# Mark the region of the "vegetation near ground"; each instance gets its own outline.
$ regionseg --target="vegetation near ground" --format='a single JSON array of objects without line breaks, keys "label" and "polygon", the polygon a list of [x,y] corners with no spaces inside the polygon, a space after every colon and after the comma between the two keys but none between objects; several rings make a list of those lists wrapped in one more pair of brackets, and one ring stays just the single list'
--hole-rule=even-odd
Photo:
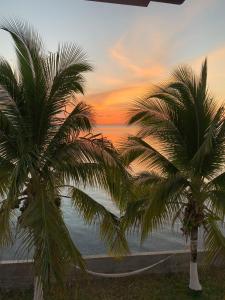
[{"label": "vegetation near ground", "polygon": [[[188,288],[188,276],[186,273],[178,274],[157,275],[147,274],[141,276],[115,279],[98,279],[92,278],[84,280],[78,282],[77,286],[70,289],[70,294],[69,299],[72,300],[189,300],[193,299],[204,300],[225,300],[225,269],[210,269],[205,270],[200,270],[201,274],[201,281],[204,286],[203,292],[199,293],[193,293]],[[33,295],[32,290],[28,291],[5,291],[1,290],[0,300],[31,300]]]}]

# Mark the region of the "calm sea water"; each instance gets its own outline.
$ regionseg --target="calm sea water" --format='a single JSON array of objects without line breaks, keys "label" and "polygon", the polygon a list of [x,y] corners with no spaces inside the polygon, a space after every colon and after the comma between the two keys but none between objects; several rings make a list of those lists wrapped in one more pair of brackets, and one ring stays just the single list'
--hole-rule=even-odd
[{"label": "calm sea water", "polygon": [[[85,255],[106,254],[106,247],[99,237],[99,230],[98,225],[92,226],[86,225],[82,218],[77,214],[74,208],[73,208],[69,199],[64,199],[62,203],[64,218],[69,230],[71,236],[74,242],[81,252],[81,253]],[[165,226],[162,231],[155,232],[149,236],[142,246],[140,243],[138,234],[133,234],[128,236],[128,239],[131,252],[161,251],[170,250],[180,250],[187,249],[187,245],[184,238],[179,231],[179,226],[172,231],[170,226]],[[118,214],[118,211],[107,195],[103,192],[98,190],[88,189],[85,191],[112,212]],[[0,254],[0,260],[19,259],[26,258],[31,256],[31,254],[21,257],[17,250],[20,242],[17,238],[13,246],[1,249]]]},{"label": "calm sea water", "polygon": [[[74,242],[81,252],[85,255],[106,254],[106,247],[99,237],[98,226],[87,226],[71,205],[69,199],[64,199],[62,203],[64,218]],[[160,251],[169,250],[182,250],[188,248],[184,238],[179,231],[179,225],[172,231],[170,226],[168,225],[160,231],[154,233],[145,241],[143,245],[140,245],[139,236],[135,234],[128,236],[129,245],[132,252]],[[124,138],[128,134],[135,134],[135,128],[128,128],[124,126],[116,126],[110,125],[108,126],[98,126],[96,130],[97,132],[101,132],[116,144]],[[87,189],[86,192],[90,194],[97,201],[113,212],[118,213],[116,208],[106,194],[100,190]],[[17,239],[12,247],[5,248],[0,250],[0,260],[17,259],[23,258],[17,252],[20,241]]]}]

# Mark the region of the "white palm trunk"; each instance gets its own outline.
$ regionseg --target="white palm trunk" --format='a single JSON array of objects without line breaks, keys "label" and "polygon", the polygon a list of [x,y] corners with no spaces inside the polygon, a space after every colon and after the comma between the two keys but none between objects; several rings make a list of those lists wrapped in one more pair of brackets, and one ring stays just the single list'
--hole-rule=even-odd
[{"label": "white palm trunk", "polygon": [[190,265],[190,277],[189,288],[192,290],[197,291],[201,291],[202,289],[202,287],[199,281],[198,272],[197,262],[192,262],[191,260]]},{"label": "white palm trunk", "polygon": [[190,277],[189,288],[194,291],[201,291],[202,289],[202,287],[199,281],[198,273],[197,256],[197,250],[198,232],[198,228],[194,228],[191,233],[190,249],[191,253],[190,266]]},{"label": "white palm trunk", "polygon": [[33,300],[44,300],[43,295],[43,289],[42,284],[39,278],[36,276],[34,279],[34,295]]}]

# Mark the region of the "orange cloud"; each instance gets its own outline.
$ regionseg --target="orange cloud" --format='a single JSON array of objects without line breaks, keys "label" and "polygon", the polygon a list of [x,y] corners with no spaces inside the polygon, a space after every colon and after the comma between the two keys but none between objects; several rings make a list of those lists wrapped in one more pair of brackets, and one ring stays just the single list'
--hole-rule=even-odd
[{"label": "orange cloud", "polygon": [[98,124],[125,124],[127,117],[127,111],[130,105],[133,101],[139,97],[141,97],[146,94],[151,87],[151,85],[146,83],[142,83],[142,84],[134,86],[127,87],[102,93],[95,94],[85,97],[85,101],[89,104],[93,106],[96,113],[96,119]]},{"label": "orange cloud", "polygon": [[[151,83],[158,82],[159,78],[163,78],[167,72],[167,68],[165,64],[163,64],[164,59],[162,59],[163,54],[163,50],[158,48],[161,43],[159,43],[161,37],[157,36],[158,43],[154,43],[157,45],[154,51],[159,59],[152,58],[150,61],[148,50],[145,54],[145,56],[140,55],[141,50],[131,46],[136,43],[135,38],[131,39],[129,44],[126,38],[124,39],[120,39],[109,51],[110,56],[114,64],[114,69],[108,69],[108,73],[104,76],[96,74],[97,76],[104,87],[108,87],[106,91],[102,92],[89,94],[84,100],[94,107],[96,114],[97,124],[125,124],[127,117],[127,112],[132,101],[146,94],[151,88]],[[131,49],[136,50],[132,53]]]},{"label": "orange cloud", "polygon": [[[126,113],[132,101],[146,94],[151,88],[151,84],[157,84],[162,80],[167,79],[169,74],[174,64],[180,61],[180,53],[182,52],[183,40],[179,38],[176,39],[176,35],[181,35],[193,19],[204,13],[201,3],[195,3],[195,5],[187,4],[186,9],[179,15],[175,21],[168,15],[168,20],[160,19],[156,16],[143,16],[136,21],[127,31],[122,33],[121,37],[108,49],[108,56],[107,64],[103,64],[92,77],[90,81],[92,85],[91,93],[85,97],[85,101],[95,108],[97,124],[125,124],[127,116]],[[213,4],[213,0],[205,0],[205,7],[209,8]],[[221,89],[221,83],[216,83],[214,79],[214,85],[217,86],[217,90]],[[148,24],[154,24],[154,26],[145,26]],[[210,64],[210,73],[211,71],[211,62]],[[169,27],[165,27],[167,23]]]},{"label": "orange cloud", "polygon": [[[143,79],[138,82],[138,78],[135,84],[132,80],[128,81],[127,85],[123,84],[124,87],[116,88],[103,92],[87,95],[84,100],[93,106],[96,113],[96,119],[98,124],[125,124],[127,117],[127,112],[132,102],[136,99],[145,95],[152,87],[151,83],[155,80],[160,81],[160,78],[168,78],[168,71],[164,67],[157,69],[157,65],[152,67],[152,70],[157,70],[153,72],[148,69],[143,69],[130,62],[128,57],[124,56],[119,53],[118,58],[121,55],[121,61],[123,61],[123,65],[130,69],[132,69]],[[219,99],[225,95],[225,44],[223,46],[212,51],[207,55],[208,59],[209,71],[208,69],[209,86],[215,96]],[[202,55],[202,56],[186,63],[190,64],[198,72],[201,64],[206,55]],[[107,76],[103,79],[107,80]],[[113,80],[112,78],[108,80]]]}]

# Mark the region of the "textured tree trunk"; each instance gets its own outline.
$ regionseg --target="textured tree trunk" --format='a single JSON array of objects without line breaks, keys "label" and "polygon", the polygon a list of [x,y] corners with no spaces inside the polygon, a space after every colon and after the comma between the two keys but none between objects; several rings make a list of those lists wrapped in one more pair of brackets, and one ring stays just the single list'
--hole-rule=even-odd
[{"label": "textured tree trunk", "polygon": [[194,227],[191,232],[190,243],[190,250],[191,254],[190,261],[190,277],[189,288],[192,290],[197,291],[201,291],[202,289],[202,287],[199,281],[198,273],[197,258],[197,254],[198,248],[197,250],[198,240],[198,227]]},{"label": "textured tree trunk", "polygon": [[42,284],[39,278],[37,277],[35,277],[34,280],[34,295],[33,300],[44,300],[43,295],[43,289]]}]

